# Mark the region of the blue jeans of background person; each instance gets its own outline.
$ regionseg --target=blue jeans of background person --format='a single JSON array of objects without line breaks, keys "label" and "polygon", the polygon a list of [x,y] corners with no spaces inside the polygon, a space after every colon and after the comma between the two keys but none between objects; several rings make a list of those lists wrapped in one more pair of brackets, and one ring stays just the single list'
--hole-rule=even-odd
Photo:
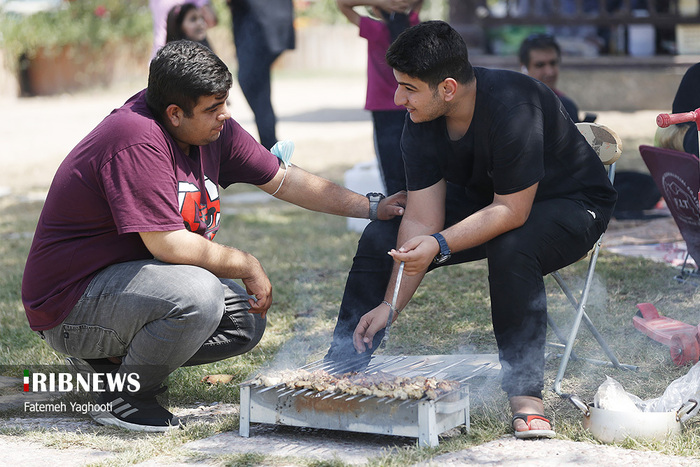
[{"label": "blue jeans of background person", "polygon": [[[505,233],[480,246],[455,253],[443,266],[487,258],[488,265],[492,318],[502,369],[502,387],[509,396],[527,395],[540,397],[543,387],[544,357],[547,323],[546,297],[543,276],[579,260],[587,253],[604,231],[611,213],[570,199],[552,199],[534,203],[528,221],[521,227]],[[352,343],[353,332],[362,315],[380,304],[384,298],[394,262],[387,252],[396,246],[400,218],[388,221],[374,221],[367,226],[360,239],[347,281],[331,346],[325,359],[340,362],[356,360],[360,366],[364,364],[383,338],[383,330],[375,334],[373,348],[358,358]],[[463,189],[448,183],[446,225],[454,224],[482,207],[467,199]]]},{"label": "blue jeans of background person", "polygon": [[380,170],[386,191],[387,196],[406,189],[405,172],[400,145],[401,138],[406,114],[406,110],[372,111],[372,115],[374,130],[375,151],[378,159]]},{"label": "blue jeans of background person", "polygon": [[238,64],[238,82],[245,97],[254,114],[261,144],[269,149],[277,142],[276,131],[276,117],[271,100],[271,66],[281,53],[273,53],[267,43],[263,29],[253,14],[249,12],[243,13],[236,12],[232,18],[234,41]]},{"label": "blue jeans of background person", "polygon": [[100,359],[108,357],[123,357],[119,373],[127,374],[134,371],[140,374],[141,391],[155,390],[177,367],[214,362],[247,352],[259,342],[264,332],[266,321],[257,314],[249,313],[249,296],[241,286],[232,280],[218,278],[206,270],[195,266],[166,264],[155,260],[143,260],[116,264],[106,268],[94,278],[75,307],[62,323],[44,333],[47,343],[59,353],[86,359]]}]

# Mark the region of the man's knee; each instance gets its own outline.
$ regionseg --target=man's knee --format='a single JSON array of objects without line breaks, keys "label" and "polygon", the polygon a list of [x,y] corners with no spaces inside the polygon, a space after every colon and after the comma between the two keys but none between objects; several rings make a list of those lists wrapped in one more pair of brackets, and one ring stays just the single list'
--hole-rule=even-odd
[{"label": "man's knee", "polygon": [[396,246],[399,224],[400,220],[393,219],[386,221],[374,221],[369,223],[365,229],[358,243],[357,255],[368,256],[376,256],[385,257],[390,249]]},{"label": "man's knee", "polygon": [[498,270],[504,273],[509,270],[517,272],[522,270],[522,268],[529,269],[534,267],[539,269],[539,265],[537,257],[537,245],[529,242],[529,240],[516,230],[507,232],[491,240],[488,245],[488,258],[490,270]]}]

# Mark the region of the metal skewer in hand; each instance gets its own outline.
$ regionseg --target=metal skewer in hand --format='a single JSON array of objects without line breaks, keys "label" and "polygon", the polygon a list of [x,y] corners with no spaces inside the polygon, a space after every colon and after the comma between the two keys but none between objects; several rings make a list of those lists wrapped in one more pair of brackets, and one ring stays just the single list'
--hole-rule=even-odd
[{"label": "metal skewer in hand", "polygon": [[386,323],[384,335],[379,346],[383,349],[386,345],[387,340],[388,342],[390,328],[393,320],[393,316],[396,309],[398,294],[402,278],[405,263],[402,261],[400,264],[398,272],[395,286],[393,294],[392,301],[390,308],[390,312]]}]

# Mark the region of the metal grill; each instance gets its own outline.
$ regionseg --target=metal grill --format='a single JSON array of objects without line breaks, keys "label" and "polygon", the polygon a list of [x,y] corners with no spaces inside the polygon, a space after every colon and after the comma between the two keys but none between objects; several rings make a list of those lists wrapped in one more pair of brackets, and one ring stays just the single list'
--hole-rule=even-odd
[{"label": "metal grill", "polygon": [[[401,436],[417,438],[421,446],[438,446],[438,435],[448,430],[463,425],[469,430],[469,387],[467,383],[470,379],[495,369],[499,365],[491,358],[478,360],[471,356],[373,356],[363,373],[370,375],[380,372],[405,377],[421,376],[458,381],[460,385],[458,389],[444,394],[435,399],[424,398],[403,400],[395,398],[333,392],[327,391],[321,392],[311,389],[290,389],[283,383],[273,386],[258,385],[253,379],[241,384],[240,436],[250,437],[250,423],[258,423]],[[339,366],[329,362],[317,361],[300,368],[307,371],[324,370],[333,374],[341,374],[348,371],[349,366]]]}]

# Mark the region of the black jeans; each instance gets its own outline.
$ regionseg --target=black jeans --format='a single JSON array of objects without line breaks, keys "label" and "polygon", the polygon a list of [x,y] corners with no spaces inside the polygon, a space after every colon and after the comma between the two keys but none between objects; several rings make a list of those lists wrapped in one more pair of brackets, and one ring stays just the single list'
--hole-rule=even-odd
[{"label": "black jeans", "polygon": [[[542,397],[547,317],[546,297],[543,276],[575,262],[586,254],[605,230],[611,209],[601,209],[570,199],[552,199],[534,203],[528,221],[521,227],[505,233],[478,247],[458,252],[439,267],[487,258],[488,263],[489,281],[493,325],[503,371],[502,387],[509,397],[523,395]],[[375,221],[369,224],[361,236],[347,281],[331,346],[325,359],[340,362],[359,358],[352,344],[353,332],[362,315],[380,304],[384,297],[394,262],[386,252],[395,247],[400,221],[396,219],[389,221]],[[448,184],[446,225],[452,225],[482,207],[470,204],[459,187]],[[360,356],[360,361],[366,362],[383,337],[383,330],[374,335],[373,349]]]}]

